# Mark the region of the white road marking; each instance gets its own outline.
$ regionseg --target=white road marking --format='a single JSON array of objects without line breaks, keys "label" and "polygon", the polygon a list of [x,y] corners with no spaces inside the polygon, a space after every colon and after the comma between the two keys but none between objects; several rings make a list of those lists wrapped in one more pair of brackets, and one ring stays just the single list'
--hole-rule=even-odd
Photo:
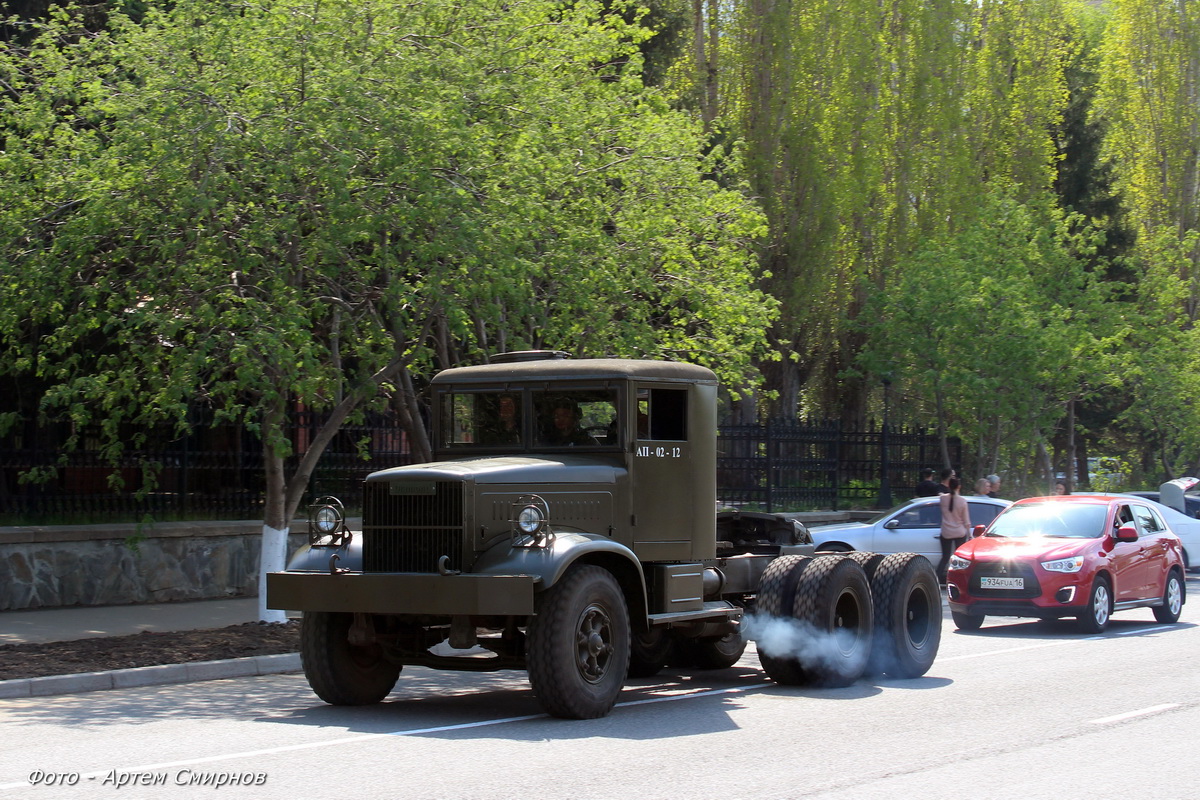
[{"label": "white road marking", "polygon": [[989,651],[948,657],[938,657],[935,663],[939,663],[988,657],[996,655],[1055,647],[1077,643],[1079,639],[1059,640],[1054,641]]},{"label": "white road marking", "polygon": [[1091,720],[1089,724],[1100,725],[1113,723],[1129,719],[1152,714],[1176,708],[1181,705],[1177,703],[1162,704],[1138,710],[1099,719]]},{"label": "white road marking", "polygon": [[[92,779],[112,774],[153,772],[230,760],[256,757],[318,748],[335,747],[390,737],[419,735],[469,729],[537,719],[550,718],[546,713],[528,715],[424,728],[404,730],[304,743],[169,762],[80,773],[79,778]],[[747,686],[673,694],[617,703],[617,708],[699,698],[727,694],[739,694],[776,685],[772,683],[761,683]],[[0,785],[0,790],[12,790],[31,787],[27,781]]]},{"label": "white road marking", "polygon": [[1016,647],[948,657],[938,657],[937,663],[987,657],[990,656],[1072,644],[1084,641],[1104,640],[1112,636],[1129,636],[1156,632],[1160,629],[1154,627],[1133,629],[1128,631],[1111,631],[1106,634],[1101,634],[1069,639],[1058,640]]}]

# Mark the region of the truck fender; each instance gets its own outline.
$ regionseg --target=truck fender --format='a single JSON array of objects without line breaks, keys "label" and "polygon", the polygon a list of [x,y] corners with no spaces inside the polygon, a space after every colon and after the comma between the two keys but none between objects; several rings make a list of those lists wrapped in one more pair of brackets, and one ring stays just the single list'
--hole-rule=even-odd
[{"label": "truck fender", "polygon": [[297,549],[288,562],[285,571],[319,572],[326,573],[336,570],[363,571],[362,533],[355,533],[349,542],[336,547],[303,545]]},{"label": "truck fender", "polygon": [[536,576],[536,592],[542,592],[556,584],[571,566],[577,563],[594,564],[607,570],[615,576],[625,595],[634,629],[639,630],[645,627],[647,608],[645,579],[641,564],[631,549],[604,535],[572,532],[556,534],[542,547],[513,546],[510,541],[499,542],[483,553],[475,562],[471,569],[472,573],[505,575],[520,574]]}]

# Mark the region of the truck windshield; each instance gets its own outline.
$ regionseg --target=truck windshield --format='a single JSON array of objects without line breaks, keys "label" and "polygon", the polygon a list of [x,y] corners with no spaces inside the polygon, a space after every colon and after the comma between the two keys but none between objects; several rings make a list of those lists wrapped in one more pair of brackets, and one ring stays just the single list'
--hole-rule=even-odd
[{"label": "truck windshield", "polygon": [[475,448],[504,451],[521,451],[532,448],[599,447],[619,444],[618,427],[619,421],[617,392],[613,389],[571,389],[483,391],[459,390],[440,394],[439,447],[454,449]]},{"label": "truck windshield", "polygon": [[523,401],[521,392],[449,392],[441,395],[440,442],[442,446],[459,448],[470,446],[521,448],[523,441]]},{"label": "truck windshield", "polygon": [[551,390],[532,392],[533,405],[537,422],[536,445],[547,447],[594,447],[619,443],[618,430],[617,398],[615,390]]}]

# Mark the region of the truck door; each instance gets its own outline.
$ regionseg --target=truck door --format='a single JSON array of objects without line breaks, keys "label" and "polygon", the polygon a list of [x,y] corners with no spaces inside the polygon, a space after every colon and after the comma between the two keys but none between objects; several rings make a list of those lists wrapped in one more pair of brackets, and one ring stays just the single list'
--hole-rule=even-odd
[{"label": "truck door", "polygon": [[635,433],[631,463],[631,489],[633,493],[633,549],[643,561],[690,560],[715,557],[715,420],[708,408],[716,408],[713,399],[700,397],[705,390],[715,392],[715,387],[680,384],[653,385],[636,384],[632,409],[635,419],[631,428]]}]

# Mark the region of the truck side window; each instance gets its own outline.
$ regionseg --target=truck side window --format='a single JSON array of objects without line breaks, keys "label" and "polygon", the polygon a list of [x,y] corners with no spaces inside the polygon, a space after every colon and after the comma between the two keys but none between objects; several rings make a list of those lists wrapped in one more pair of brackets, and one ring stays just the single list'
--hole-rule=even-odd
[{"label": "truck side window", "polygon": [[687,390],[650,388],[638,391],[638,439],[682,441],[687,439]]}]

